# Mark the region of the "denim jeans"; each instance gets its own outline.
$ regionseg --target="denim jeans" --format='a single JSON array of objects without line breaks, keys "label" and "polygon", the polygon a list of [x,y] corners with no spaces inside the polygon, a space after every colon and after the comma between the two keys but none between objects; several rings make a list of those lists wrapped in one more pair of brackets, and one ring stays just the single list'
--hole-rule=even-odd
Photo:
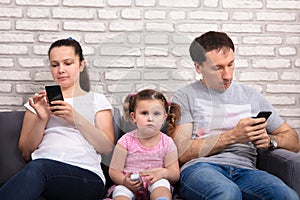
[{"label": "denim jeans", "polygon": [[199,162],[188,167],[181,172],[179,192],[182,197],[187,200],[198,200],[203,199],[207,200],[211,199],[216,200],[255,200],[259,199],[286,200],[299,200],[298,194],[286,185],[279,178],[261,170],[257,170],[247,169],[209,163],[205,163]]},{"label": "denim jeans", "polygon": [[4,185],[0,189],[0,200],[37,200],[41,195],[52,200],[66,200],[70,199],[75,200],[98,200],[103,196],[104,190],[104,184],[100,177],[91,171],[57,161],[46,159],[38,159],[31,161],[18,173],[13,177]]}]

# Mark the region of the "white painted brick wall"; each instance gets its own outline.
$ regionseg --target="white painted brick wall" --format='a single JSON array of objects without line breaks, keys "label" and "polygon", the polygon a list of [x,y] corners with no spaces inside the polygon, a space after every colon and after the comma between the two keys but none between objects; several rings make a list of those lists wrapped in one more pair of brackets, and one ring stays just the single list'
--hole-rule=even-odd
[{"label": "white painted brick wall", "polygon": [[0,0],[0,110],[18,110],[23,109],[23,105],[31,95],[44,87],[44,85],[52,83],[52,79],[48,69],[47,51],[51,42],[61,38],[73,37],[81,42],[87,61],[93,90],[104,93],[114,106],[121,107],[122,101],[127,94],[143,88],[152,88],[160,90],[171,96],[173,92],[200,77],[196,72],[188,54],[188,48],[191,41],[197,36],[207,31],[214,30],[227,32],[232,38],[236,47],[236,68],[235,79],[256,88],[260,92],[276,107],[285,120],[300,133],[300,34],[299,0],[161,0],[47,0],[40,1],[32,0]]},{"label": "white painted brick wall", "polygon": [[26,13],[26,15],[30,18],[49,18],[50,16],[50,9],[48,8],[29,8]]},{"label": "white painted brick wall", "polygon": [[158,19],[165,19],[166,17],[166,11],[162,10],[146,10],[145,13],[145,19],[151,20]]},{"label": "white painted brick wall", "polygon": [[80,7],[104,7],[105,3],[104,4],[104,0],[87,0],[89,1],[83,0],[75,0],[77,1],[71,0],[63,0],[63,5],[66,6],[75,7],[73,6]]},{"label": "white painted brick wall", "polygon": [[177,1],[171,0],[158,0],[160,6],[167,7],[178,7],[182,8],[186,7],[195,8],[199,6],[200,4],[201,3],[197,0],[175,0]]}]

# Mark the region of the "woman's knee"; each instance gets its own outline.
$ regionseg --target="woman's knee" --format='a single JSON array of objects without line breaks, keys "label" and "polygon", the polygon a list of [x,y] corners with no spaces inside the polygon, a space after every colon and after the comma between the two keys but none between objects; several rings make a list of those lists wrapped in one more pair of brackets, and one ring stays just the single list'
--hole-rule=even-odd
[{"label": "woman's knee", "polygon": [[44,162],[41,160],[32,160],[34,161],[30,161],[25,167],[24,166],[23,173],[28,175],[29,176],[34,176],[34,175],[42,173],[43,169]]}]

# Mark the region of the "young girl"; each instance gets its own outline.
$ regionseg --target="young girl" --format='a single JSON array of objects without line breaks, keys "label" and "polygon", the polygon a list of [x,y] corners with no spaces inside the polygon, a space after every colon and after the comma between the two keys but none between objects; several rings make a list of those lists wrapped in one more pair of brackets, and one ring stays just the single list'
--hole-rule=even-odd
[{"label": "young girl", "polygon": [[[113,191],[113,197],[115,200],[130,199],[149,199],[147,195],[147,190],[150,194],[150,199],[158,199],[160,197],[166,199],[172,199],[170,183],[173,184],[179,180],[179,167],[177,157],[177,149],[172,139],[160,131],[160,130],[166,120],[168,124],[168,135],[173,133],[176,121],[180,118],[180,108],[176,103],[169,104],[163,94],[155,90],[147,89],[140,92],[130,98],[129,103],[129,111],[133,121],[136,125],[137,129],[127,133],[119,139],[113,155],[109,171],[110,176],[116,185]],[[142,178],[139,180],[133,180],[131,174],[137,174]]]},{"label": "young girl", "polygon": [[[48,53],[50,64],[50,70],[55,83],[60,85],[64,100],[50,102],[57,105],[50,107],[47,97],[46,92],[42,91],[32,97],[25,105],[26,109],[19,143],[19,147],[25,160],[33,159],[21,171],[7,182],[0,190],[0,196],[2,200],[29,200],[38,199],[41,195],[49,199],[64,199],[80,200],[84,199],[95,200],[99,200],[102,196],[104,192],[105,177],[100,166],[101,158],[101,154],[109,153],[112,149],[114,137],[113,134],[112,115],[111,111],[112,107],[103,94],[88,92],[89,88],[87,77],[87,73],[85,69],[85,61],[83,57],[81,46],[76,40],[70,38],[56,41],[51,46]],[[84,88],[80,79],[84,82]]]}]

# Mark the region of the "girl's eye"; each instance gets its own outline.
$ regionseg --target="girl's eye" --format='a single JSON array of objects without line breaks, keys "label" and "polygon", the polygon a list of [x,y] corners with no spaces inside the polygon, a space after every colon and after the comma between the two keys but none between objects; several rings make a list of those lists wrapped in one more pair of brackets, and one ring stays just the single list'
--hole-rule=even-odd
[{"label": "girl's eye", "polygon": [[145,115],[149,114],[147,113],[149,112],[143,112],[140,114]]},{"label": "girl's eye", "polygon": [[51,67],[57,67],[59,65],[55,64],[51,64]]},{"label": "girl's eye", "polygon": [[155,111],[154,116],[160,116],[162,114],[160,112],[156,112]]}]

